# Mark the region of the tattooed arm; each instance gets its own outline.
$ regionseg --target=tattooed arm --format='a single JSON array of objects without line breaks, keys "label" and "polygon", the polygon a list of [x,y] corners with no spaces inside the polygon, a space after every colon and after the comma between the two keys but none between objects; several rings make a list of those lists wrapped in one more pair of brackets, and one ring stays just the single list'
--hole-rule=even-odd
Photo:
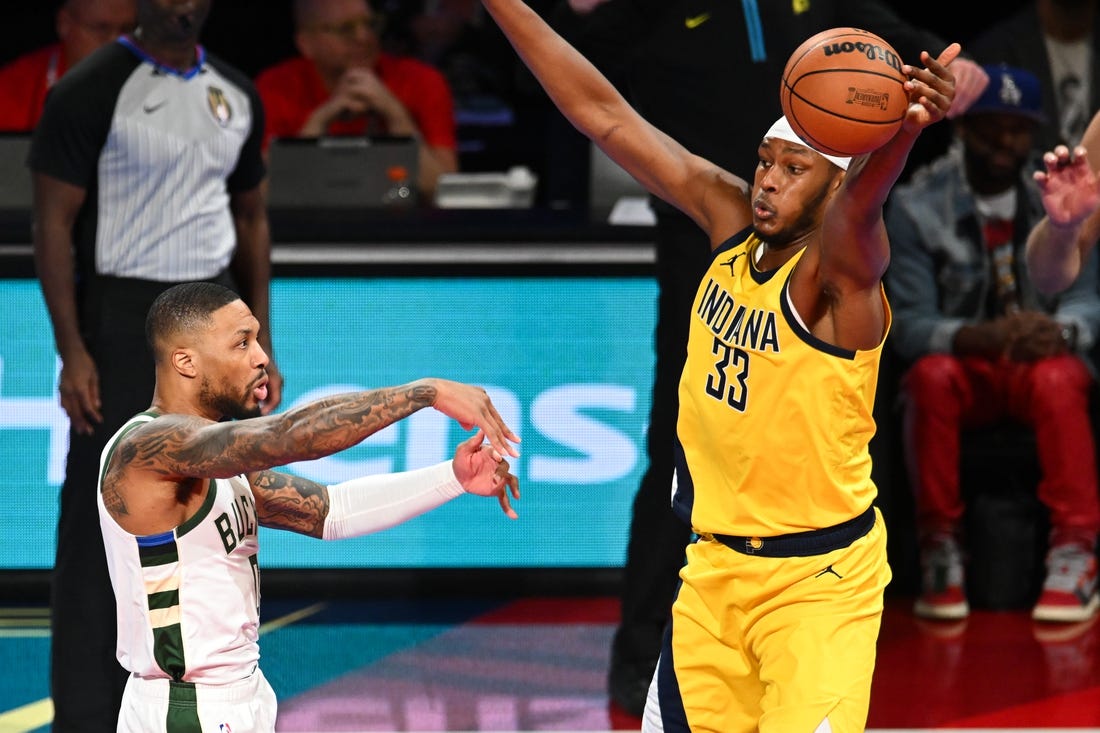
[{"label": "tattooed arm", "polygon": [[504,422],[482,388],[439,379],[422,379],[405,385],[331,396],[297,407],[282,414],[218,423],[191,415],[166,414],[138,429],[124,440],[130,452],[127,463],[177,477],[223,478],[327,456],[356,445],[374,433],[429,405],[458,421],[464,428],[479,427],[499,454],[519,455],[507,441],[518,442],[518,438]]},{"label": "tattooed arm", "polygon": [[321,537],[325,520],[329,513],[330,503],[329,487],[311,480],[278,471],[267,470],[254,473],[248,476],[256,502],[257,518],[261,526],[283,529],[315,537]]},{"label": "tattooed arm", "polygon": [[[513,455],[517,453],[506,441],[518,441],[481,388],[440,379],[426,379],[399,386],[333,396],[315,401],[281,414],[226,422],[215,422],[192,415],[166,414],[140,426],[121,439],[104,480],[103,495],[113,515],[128,532],[149,533],[175,527],[201,503],[203,480],[248,474],[263,523],[315,536],[323,535],[333,501],[326,487],[300,478],[267,470],[276,466],[323,457],[355,445],[377,431],[429,405],[467,426],[477,425],[477,449],[466,449],[462,475],[455,462],[450,498],[473,486],[483,487],[486,471],[495,478],[486,495],[499,496],[510,486],[515,497],[519,491],[497,444]],[[469,456],[477,453],[480,461],[471,461]],[[485,439],[493,446],[481,449]],[[510,513],[506,498],[501,503]]]}]

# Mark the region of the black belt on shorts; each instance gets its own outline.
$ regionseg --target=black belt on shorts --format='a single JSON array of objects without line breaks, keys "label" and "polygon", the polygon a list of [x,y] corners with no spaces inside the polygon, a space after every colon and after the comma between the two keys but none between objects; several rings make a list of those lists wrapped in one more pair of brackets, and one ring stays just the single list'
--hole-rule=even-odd
[{"label": "black belt on shorts", "polygon": [[820,529],[769,537],[753,537],[716,534],[709,535],[735,551],[745,554],[777,558],[820,555],[846,547],[870,531],[876,521],[873,505],[859,516],[836,525]]}]

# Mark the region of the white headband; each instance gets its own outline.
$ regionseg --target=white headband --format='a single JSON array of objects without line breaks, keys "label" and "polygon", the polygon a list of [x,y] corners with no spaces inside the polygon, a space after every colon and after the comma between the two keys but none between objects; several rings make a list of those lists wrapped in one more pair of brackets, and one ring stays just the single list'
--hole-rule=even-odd
[{"label": "white headband", "polygon": [[781,116],[769,129],[764,136],[766,138],[776,138],[784,140],[808,147],[843,170],[847,170],[851,159],[850,157],[843,157],[828,155],[817,150],[807,142],[803,140],[796,134],[785,116]]}]

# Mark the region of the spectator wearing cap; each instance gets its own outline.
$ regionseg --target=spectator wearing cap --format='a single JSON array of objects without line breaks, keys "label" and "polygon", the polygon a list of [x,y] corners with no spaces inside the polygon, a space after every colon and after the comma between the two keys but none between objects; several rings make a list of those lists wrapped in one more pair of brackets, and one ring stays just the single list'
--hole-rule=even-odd
[{"label": "spectator wearing cap", "polygon": [[1039,78],[1042,92],[1041,103],[1046,119],[1036,134],[1036,147],[1043,152],[1061,144],[1072,147],[1080,142],[1091,113],[1100,107],[1100,55],[1097,51],[1100,40],[1100,4],[1095,0],[1026,0],[1010,4],[1016,8],[998,5],[998,10],[966,46],[967,53],[980,63],[1004,63],[1029,70]]},{"label": "spectator wearing cap", "polygon": [[894,190],[884,215],[893,251],[885,282],[894,311],[890,342],[903,361],[904,457],[915,501],[922,588],[913,612],[928,619],[961,619],[969,614],[961,521],[965,509],[959,476],[961,432],[1012,420],[1033,430],[1039,467],[1038,499],[1049,511],[1050,534],[1044,584],[1031,615],[1042,622],[1075,622],[1091,618],[1099,608],[1095,546],[1100,522],[1094,442],[1088,407],[1095,371],[1087,356],[1100,328],[1100,302],[1095,255],[1083,268],[1074,284],[1057,299],[1039,293],[1029,280],[1023,253],[1028,232],[1044,213],[1033,174],[1035,134],[1043,121],[1039,81],[1027,70],[1000,65],[985,67],[991,81],[982,96],[954,122],[951,148]]}]

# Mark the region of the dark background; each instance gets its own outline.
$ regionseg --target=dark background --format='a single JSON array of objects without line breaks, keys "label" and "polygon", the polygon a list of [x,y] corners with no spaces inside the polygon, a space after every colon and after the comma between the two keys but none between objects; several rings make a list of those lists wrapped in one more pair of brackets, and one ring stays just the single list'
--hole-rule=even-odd
[{"label": "dark background", "polygon": [[[209,49],[253,76],[262,68],[293,53],[291,35],[290,0],[214,0],[210,16],[204,30],[202,40]],[[990,14],[988,4],[974,9],[979,18],[966,21],[959,21],[958,3],[945,0],[931,0],[921,3],[888,2],[900,15],[914,23],[935,31],[947,41],[958,40],[964,44],[986,27],[1025,4],[1028,0],[1011,0],[990,5],[997,11]],[[53,22],[58,0],[32,0],[28,2],[7,2],[0,47],[0,64],[54,39]],[[788,2],[792,0],[758,0],[762,2]]]},{"label": "dark background", "polygon": [[[459,128],[459,161],[461,171],[503,171],[514,165],[528,166],[538,177],[535,205],[556,210],[583,211],[589,206],[589,145],[555,110],[545,95],[523,69],[516,58],[517,78],[522,78],[520,96],[511,100],[517,116],[515,124],[505,128]],[[253,77],[268,66],[296,53],[292,39],[291,0],[214,0],[201,39],[208,50]],[[54,17],[61,0],[33,0],[5,3],[6,20],[0,31],[0,64],[54,40]],[[899,15],[913,23],[932,30],[947,41],[967,42],[993,23],[1032,0],[1011,0],[996,4],[996,13],[988,13],[984,18],[959,21],[956,3],[934,0],[916,4],[887,0]],[[941,125],[923,134],[913,151],[901,180],[946,149],[951,135],[950,125]],[[407,14],[423,0],[368,0],[394,14]],[[526,0],[543,14],[561,0]],[[796,0],[757,0],[761,2],[792,2]]]},{"label": "dark background", "polygon": [[[294,53],[289,0],[214,0],[202,38],[203,43],[212,51],[252,76],[266,66]],[[62,0],[31,0],[27,2],[7,2],[0,46],[0,65],[25,52],[55,40],[54,16]]]}]

